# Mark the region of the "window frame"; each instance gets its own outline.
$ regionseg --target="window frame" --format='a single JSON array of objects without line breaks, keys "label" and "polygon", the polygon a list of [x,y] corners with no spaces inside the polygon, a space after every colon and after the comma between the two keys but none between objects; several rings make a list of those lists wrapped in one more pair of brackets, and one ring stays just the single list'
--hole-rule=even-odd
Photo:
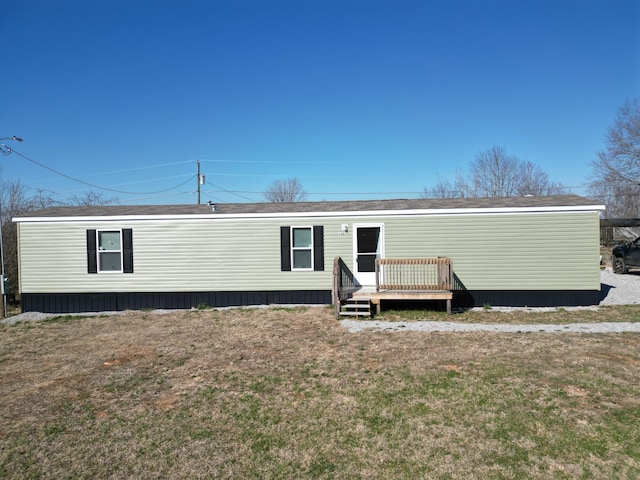
[{"label": "window frame", "polygon": [[[317,272],[325,270],[325,252],[324,225],[313,225],[313,271]],[[292,239],[291,232],[291,226],[287,225],[280,225],[280,271],[285,272],[292,272],[292,263],[291,244]],[[296,269],[296,271],[308,271],[307,269],[301,270]]]},{"label": "window frame", "polygon": [[[96,229],[96,265],[98,274],[113,274],[124,273],[124,248],[123,229]],[[100,234],[107,232],[118,233],[120,238],[120,246],[119,250],[112,250],[100,249]],[[120,270],[101,270],[101,253],[117,253],[120,255]]]},{"label": "window frame", "polygon": [[[120,230],[121,234],[121,255],[122,261],[121,266],[122,268],[121,273],[126,274],[134,274],[133,228],[104,228],[99,231],[116,231]],[[98,250],[97,246],[98,234],[97,236],[98,229],[86,229],[86,238],[87,274],[98,274]],[[100,273],[108,273],[116,271],[100,271]]]},{"label": "window frame", "polygon": [[[314,271],[314,255],[314,231],[313,226],[305,225],[301,226],[290,226],[290,253],[291,271]],[[310,237],[310,245],[303,247],[294,247],[294,230],[308,230]],[[302,268],[300,267],[295,267],[294,254],[297,251],[308,251],[310,256],[310,266]]]}]

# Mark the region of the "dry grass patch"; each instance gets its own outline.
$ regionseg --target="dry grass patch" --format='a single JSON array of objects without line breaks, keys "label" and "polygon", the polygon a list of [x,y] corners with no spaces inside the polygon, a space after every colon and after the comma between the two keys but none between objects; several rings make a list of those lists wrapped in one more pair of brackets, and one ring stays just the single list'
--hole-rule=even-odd
[{"label": "dry grass patch", "polygon": [[[175,312],[166,316],[134,311],[124,316],[72,319],[0,327],[0,388],[3,400],[0,419],[0,477],[13,478],[599,478],[637,478],[640,474],[640,334],[531,334],[388,332],[347,333],[333,318],[329,308]],[[579,313],[597,322],[640,315],[638,306]],[[559,319],[578,321],[573,312],[559,312]],[[538,314],[526,314],[530,323],[542,323]],[[480,313],[499,323],[503,314]]]},{"label": "dry grass patch", "polygon": [[441,321],[450,321],[466,323],[537,324],[560,324],[610,322],[640,322],[640,308],[636,305],[624,305],[581,308],[559,308],[548,311],[534,308],[528,309],[522,308],[505,311],[488,305],[482,309],[478,308],[458,311],[451,315],[441,310],[426,310],[420,308],[420,304],[416,303],[414,308],[407,308],[396,310],[391,308],[382,310],[381,314],[375,316],[375,320],[390,321],[412,321],[416,320]]}]

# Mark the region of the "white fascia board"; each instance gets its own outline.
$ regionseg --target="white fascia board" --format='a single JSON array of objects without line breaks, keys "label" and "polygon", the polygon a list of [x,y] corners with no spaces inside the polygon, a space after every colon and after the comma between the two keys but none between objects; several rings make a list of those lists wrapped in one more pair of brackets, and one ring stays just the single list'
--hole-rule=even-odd
[{"label": "white fascia board", "polygon": [[129,215],[107,216],[83,216],[75,217],[71,216],[57,217],[14,217],[11,221],[19,223],[82,222],[110,222],[164,220],[205,220],[230,219],[295,218],[307,217],[320,218],[352,217],[393,216],[430,216],[453,215],[503,214],[522,213],[561,213],[595,211],[605,211],[605,205],[584,205],[580,206],[519,207],[495,208],[469,208],[435,209],[385,210],[315,212],[263,213],[249,213],[227,214],[216,213],[206,214],[160,215]]},{"label": "white fascia board", "polygon": [[12,221],[18,223],[36,223],[63,222],[67,223],[72,222],[104,222],[131,221],[168,220],[203,219],[215,219],[217,215],[207,214],[205,215],[200,214],[196,215],[121,215],[99,216],[72,216],[50,217],[14,217]]}]

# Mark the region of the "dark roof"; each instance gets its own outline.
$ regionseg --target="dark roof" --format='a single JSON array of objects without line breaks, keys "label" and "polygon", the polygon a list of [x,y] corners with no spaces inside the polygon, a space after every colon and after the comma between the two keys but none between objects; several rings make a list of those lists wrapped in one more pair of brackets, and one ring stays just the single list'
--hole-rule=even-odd
[{"label": "dark roof", "polygon": [[[225,203],[215,204],[215,214],[257,214],[343,212],[358,211],[392,211],[397,210],[499,208],[600,206],[599,202],[575,195],[558,195],[560,196],[476,198],[371,200],[280,203]],[[212,214],[212,208],[209,204],[197,205],[182,204],[176,205],[98,206],[74,206],[52,207],[26,213],[17,217],[42,217],[115,216],[138,215],[142,216],[163,215],[185,215]]]}]

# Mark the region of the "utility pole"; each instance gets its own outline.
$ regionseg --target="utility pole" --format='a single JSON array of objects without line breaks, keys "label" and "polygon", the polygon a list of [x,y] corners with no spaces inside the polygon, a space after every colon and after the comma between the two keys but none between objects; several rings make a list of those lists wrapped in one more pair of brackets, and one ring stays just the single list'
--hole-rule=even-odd
[{"label": "utility pole", "polygon": [[199,159],[197,162],[196,160],[197,166],[197,204],[200,205],[201,203],[201,185],[205,185],[205,176],[200,174],[200,164]]}]

